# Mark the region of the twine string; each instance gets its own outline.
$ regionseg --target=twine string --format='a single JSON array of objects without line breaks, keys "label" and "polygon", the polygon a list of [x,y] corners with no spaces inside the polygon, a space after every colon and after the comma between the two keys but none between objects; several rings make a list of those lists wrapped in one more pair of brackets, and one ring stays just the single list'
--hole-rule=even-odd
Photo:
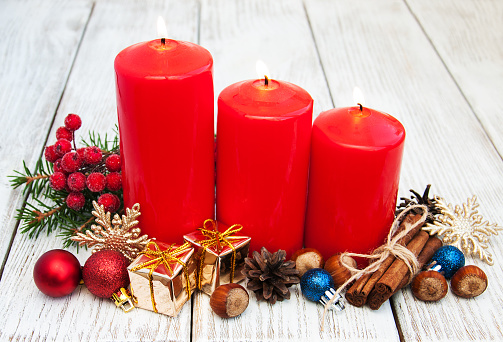
[{"label": "twine string", "polygon": [[[366,274],[372,273],[378,270],[382,263],[391,255],[398,259],[403,261],[407,266],[410,272],[410,277],[413,277],[419,270],[419,264],[415,255],[404,246],[397,242],[418,226],[423,224],[426,220],[428,212],[427,207],[423,205],[412,205],[403,210],[394,220],[387,237],[386,243],[372,252],[372,254],[363,254],[347,252],[341,253],[340,260],[342,266],[347,268],[352,274],[350,278],[336,290],[335,294],[325,306],[322,318],[322,323],[321,330],[323,331],[326,313],[331,305],[333,304],[340,293],[347,285],[356,279]],[[402,220],[414,209],[421,209],[423,212],[420,219],[402,231],[396,234],[396,232]],[[369,264],[365,269],[359,269],[349,264],[346,257],[359,257],[371,260]]]}]

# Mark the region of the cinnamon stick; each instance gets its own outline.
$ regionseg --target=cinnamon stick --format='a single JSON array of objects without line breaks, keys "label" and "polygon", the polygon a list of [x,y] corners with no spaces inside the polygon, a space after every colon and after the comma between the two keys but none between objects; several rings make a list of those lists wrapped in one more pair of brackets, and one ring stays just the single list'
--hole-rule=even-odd
[{"label": "cinnamon stick", "polygon": [[[358,279],[349,289],[346,293],[346,300],[351,304],[355,306],[360,307],[366,303],[368,296],[377,282],[395,260],[394,256],[391,255],[387,258],[386,258],[377,271],[372,274],[365,274]],[[401,223],[395,234],[398,234],[404,230],[407,229],[418,221],[421,217],[421,215],[412,213],[407,215]],[[420,229],[420,224],[397,242],[398,244],[405,245],[410,242]]]},{"label": "cinnamon stick", "polygon": [[[403,278],[407,276],[410,271],[405,263],[401,259],[396,259],[379,280],[372,291],[369,295],[368,302],[371,309],[376,310],[395,292],[402,281]],[[425,231],[420,231],[406,246],[416,257],[420,254],[430,235]]]}]

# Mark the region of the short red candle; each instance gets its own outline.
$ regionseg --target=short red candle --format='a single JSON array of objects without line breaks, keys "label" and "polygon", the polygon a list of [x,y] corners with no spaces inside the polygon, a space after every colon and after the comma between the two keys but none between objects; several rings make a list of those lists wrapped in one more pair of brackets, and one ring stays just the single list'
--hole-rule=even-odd
[{"label": "short red candle", "polygon": [[[401,123],[390,115],[368,108],[358,106],[331,110],[321,113],[313,123],[308,199],[305,233],[305,245],[319,250],[325,258],[346,251],[358,253],[369,253],[384,242],[394,217],[405,135],[405,131]],[[359,259],[359,266],[366,264]]]},{"label": "short red candle", "polygon": [[192,43],[172,40],[153,40],[128,47],[119,53],[115,60],[116,84],[121,151],[124,203],[127,208],[140,202],[141,214],[139,219],[142,232],[165,242],[181,242],[183,235],[201,226],[206,218],[214,218],[214,106],[212,72],[213,59],[206,49]]},{"label": "short red candle", "polygon": [[218,100],[217,137],[217,220],[228,225],[238,223],[244,225],[241,234],[251,237],[251,251],[258,250],[264,246],[271,252],[282,249],[290,255],[302,247],[305,212],[313,100],[307,92],[298,86],[286,82],[271,80],[265,86],[265,80],[248,80],[231,85],[222,91]]}]

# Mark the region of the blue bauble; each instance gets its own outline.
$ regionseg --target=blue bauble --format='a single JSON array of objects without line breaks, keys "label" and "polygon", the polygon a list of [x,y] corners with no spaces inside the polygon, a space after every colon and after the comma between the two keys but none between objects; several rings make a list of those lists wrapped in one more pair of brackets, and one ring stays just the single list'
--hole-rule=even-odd
[{"label": "blue bauble", "polygon": [[437,250],[431,259],[431,263],[429,268],[437,271],[443,273],[444,277],[448,279],[452,277],[457,271],[457,270],[465,265],[465,258],[463,254],[459,249],[455,247],[450,245],[446,245]]},{"label": "blue bauble", "polygon": [[301,290],[304,296],[311,301],[318,302],[325,292],[335,287],[332,277],[328,272],[323,269],[319,268],[313,268],[315,269],[308,270],[302,277],[300,282]]}]

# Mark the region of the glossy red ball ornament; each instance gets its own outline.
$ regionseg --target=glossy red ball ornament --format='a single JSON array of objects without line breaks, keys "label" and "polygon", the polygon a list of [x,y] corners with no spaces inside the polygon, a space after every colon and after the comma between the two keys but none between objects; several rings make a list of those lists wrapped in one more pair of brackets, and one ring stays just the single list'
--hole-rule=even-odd
[{"label": "glossy red ball ornament", "polygon": [[34,281],[39,290],[45,294],[52,297],[61,297],[72,293],[79,284],[81,279],[81,267],[77,258],[71,253],[65,250],[59,249],[46,252],[42,255],[35,264],[33,272]]},{"label": "glossy red ball ornament", "polygon": [[123,254],[117,251],[107,250],[101,250],[91,255],[86,262],[82,270],[82,275],[84,283],[90,292],[99,297],[104,298],[110,298],[114,292],[123,287],[126,288],[129,284],[129,277],[127,269],[129,262]]}]

